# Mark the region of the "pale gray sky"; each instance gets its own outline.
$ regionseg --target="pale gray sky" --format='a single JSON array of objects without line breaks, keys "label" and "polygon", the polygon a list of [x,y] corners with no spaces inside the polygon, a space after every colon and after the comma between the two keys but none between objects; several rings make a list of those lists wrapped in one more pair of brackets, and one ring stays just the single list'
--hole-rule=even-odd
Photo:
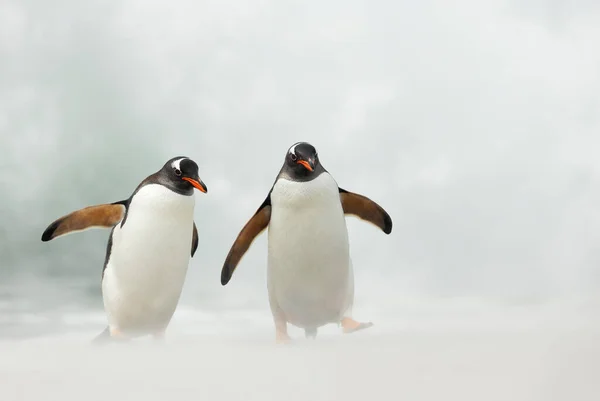
[{"label": "pale gray sky", "polygon": [[[369,196],[387,209],[396,224],[390,237],[359,221],[348,220],[359,297],[367,303],[371,295],[432,297],[447,296],[526,300],[592,294],[600,290],[600,133],[600,8],[595,1],[361,1],[297,2],[271,1],[88,1],[64,0],[56,2],[4,0],[0,6],[0,167],[3,195],[0,201],[1,289],[16,301],[73,303],[69,295],[97,293],[108,231],[87,232],[42,244],[41,232],[54,219],[77,208],[126,198],[139,182],[173,156],[183,154],[196,160],[210,193],[197,195],[196,219],[200,233],[200,247],[192,262],[183,302],[208,307],[266,303],[266,237],[256,241],[225,290],[219,284],[221,265],[236,235],[267,194],[289,145],[300,140],[315,144],[323,163],[342,187]],[[93,297],[89,304],[101,308],[100,297]]]}]

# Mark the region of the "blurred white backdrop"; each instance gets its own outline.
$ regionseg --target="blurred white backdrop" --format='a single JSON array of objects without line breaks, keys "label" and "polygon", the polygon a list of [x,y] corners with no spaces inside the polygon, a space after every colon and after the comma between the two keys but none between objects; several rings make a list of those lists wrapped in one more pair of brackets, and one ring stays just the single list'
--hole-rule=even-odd
[{"label": "blurred white backdrop", "polygon": [[600,8],[594,1],[440,1],[404,2],[160,1],[127,0],[116,2],[62,0],[58,2],[4,0],[0,6],[0,171],[3,191],[0,200],[0,294],[5,315],[27,311],[42,319],[61,309],[102,308],[99,283],[108,230],[87,232],[42,244],[40,233],[54,219],[77,208],[126,198],[140,181],[174,155],[186,155],[196,160],[210,193],[197,195],[196,221],[201,235],[198,253],[192,261],[181,307],[207,311],[260,308],[268,318],[265,279],[266,237],[259,237],[240,265],[231,283],[223,289],[219,282],[221,265],[236,235],[267,194],[290,144],[305,140],[317,146],[323,163],[343,187],[369,196],[387,209],[396,224],[390,237],[355,219],[348,219],[357,286],[357,314],[421,304],[482,306],[492,304],[527,305],[552,302],[588,302],[600,289],[600,185],[597,152],[600,145]]},{"label": "blurred white backdrop", "polygon": [[[319,400],[409,399],[514,400],[597,400],[600,320],[600,158],[600,3],[594,0],[326,1],[149,0],[87,1],[0,0],[0,338],[44,337],[23,342],[0,341],[0,396],[1,400],[100,399],[124,396],[128,399]],[[289,348],[272,348],[273,332],[266,291],[266,237],[257,238],[227,287],[219,283],[221,265],[238,232],[267,195],[288,147],[298,140],[314,143],[324,164],[342,187],[371,197],[389,211],[395,224],[391,236],[353,218],[348,221],[356,278],[356,318],[375,321],[373,329],[342,337],[334,326],[321,330],[316,342],[297,341]],[[176,154],[196,159],[209,193],[197,195],[196,221],[201,239],[164,349],[110,347],[97,353],[85,346],[105,325],[99,286],[108,230],[89,231],[42,244],[40,234],[57,217],[85,206],[125,199],[140,181]]]}]

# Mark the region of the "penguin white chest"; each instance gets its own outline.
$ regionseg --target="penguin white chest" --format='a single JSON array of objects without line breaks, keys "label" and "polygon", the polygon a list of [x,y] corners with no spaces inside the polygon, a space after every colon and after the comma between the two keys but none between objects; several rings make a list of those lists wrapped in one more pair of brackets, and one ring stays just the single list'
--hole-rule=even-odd
[{"label": "penguin white chest", "polygon": [[350,263],[347,227],[339,195],[337,183],[328,173],[323,173],[309,182],[298,182],[282,179],[277,181],[271,193],[272,208],[268,234],[268,268],[270,296],[275,297],[279,307],[283,309],[290,321],[302,324],[317,324],[323,320],[334,319],[345,307],[349,285]]},{"label": "penguin white chest", "polygon": [[161,185],[151,184],[143,187],[133,196],[123,226],[119,223],[113,231],[110,255],[104,274],[102,285],[104,302],[110,324],[124,330],[139,330],[166,325],[174,312],[181,294],[191,254],[193,227],[194,196],[186,196],[178,194]]}]

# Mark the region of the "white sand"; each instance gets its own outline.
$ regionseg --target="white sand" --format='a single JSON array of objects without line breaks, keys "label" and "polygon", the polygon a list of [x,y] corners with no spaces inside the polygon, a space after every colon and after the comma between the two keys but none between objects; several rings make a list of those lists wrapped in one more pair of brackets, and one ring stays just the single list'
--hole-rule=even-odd
[{"label": "white sand", "polygon": [[104,347],[93,347],[88,344],[97,331],[82,333],[70,332],[58,336],[18,341],[0,341],[0,400],[64,400],[262,400],[308,401],[327,400],[445,400],[511,401],[524,400],[557,401],[600,400],[600,330],[587,318],[575,319],[569,314],[536,320],[532,316],[542,316],[539,310],[523,313],[478,315],[474,312],[459,314],[446,311],[444,320],[439,316],[409,320],[376,320],[376,326],[361,333],[342,336],[335,326],[327,327],[315,341],[304,340],[299,330],[291,330],[296,340],[290,346],[275,346],[268,315],[263,311],[246,319],[233,315],[218,318],[182,310],[176,316],[166,344],[158,345],[147,339],[124,345],[116,344]]}]

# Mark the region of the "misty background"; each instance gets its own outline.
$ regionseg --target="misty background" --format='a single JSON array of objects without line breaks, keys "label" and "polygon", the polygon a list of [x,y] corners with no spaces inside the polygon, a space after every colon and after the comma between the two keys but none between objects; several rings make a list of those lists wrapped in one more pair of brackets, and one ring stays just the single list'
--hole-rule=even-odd
[{"label": "misty background", "polygon": [[178,154],[196,160],[209,194],[196,193],[195,217],[201,243],[191,263],[176,322],[188,312],[207,324],[222,317],[251,326],[254,318],[264,322],[264,337],[272,336],[266,289],[266,234],[256,239],[227,287],[219,283],[221,266],[237,234],[264,199],[291,144],[305,140],[316,146],[322,161],[341,187],[371,197],[392,215],[395,230],[388,237],[374,227],[350,217],[348,222],[356,280],[356,318],[386,325],[383,315],[400,322],[424,313],[414,305],[436,305],[442,316],[452,314],[453,307],[482,308],[481,318],[496,305],[515,307],[568,304],[593,312],[584,316],[599,322],[594,306],[600,290],[600,76],[600,6],[593,0],[463,1],[330,1],[326,2],[240,1],[16,1],[0,1],[0,331],[6,335],[37,335],[69,325],[103,328],[100,278],[109,230],[88,231],[42,244],[41,233],[53,220],[78,208],[127,198],[140,181]]}]

